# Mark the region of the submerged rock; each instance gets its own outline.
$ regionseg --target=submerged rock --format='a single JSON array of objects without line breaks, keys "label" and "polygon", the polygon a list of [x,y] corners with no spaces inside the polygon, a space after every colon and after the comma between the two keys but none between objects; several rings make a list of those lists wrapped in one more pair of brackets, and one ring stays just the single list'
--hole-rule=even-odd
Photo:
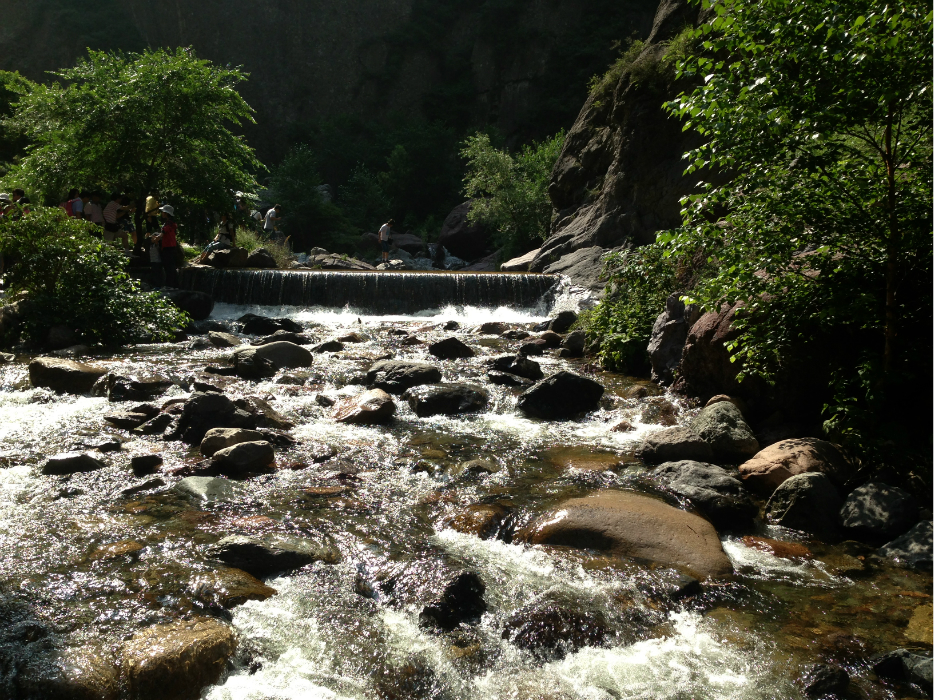
[{"label": "submerged rock", "polygon": [[87,454],[76,452],[70,452],[68,453],[60,453],[48,459],[43,466],[42,473],[46,475],[67,475],[77,473],[85,473],[95,471],[104,468],[106,465],[99,460]]},{"label": "submerged rock", "polygon": [[733,403],[721,402],[704,408],[691,423],[691,429],[703,438],[712,448],[716,457],[724,459],[743,459],[756,454],[759,450],[759,445],[752,430],[745,421],[741,412]]},{"label": "submerged rock", "polygon": [[854,490],[846,499],[840,511],[840,522],[850,538],[874,541],[886,541],[904,533],[917,522],[919,510],[917,502],[910,494],[899,488],[880,483],[868,483]]},{"label": "submerged rock", "polygon": [[368,387],[380,389],[391,394],[402,394],[407,390],[416,386],[439,383],[442,378],[441,371],[436,367],[426,363],[395,361],[380,361],[371,366],[366,375],[366,382]]},{"label": "submerged rock", "polygon": [[227,479],[212,477],[193,476],[182,479],[173,487],[175,491],[208,502],[230,502],[237,501],[245,497],[247,492],[244,487]]},{"label": "submerged rock", "polygon": [[381,389],[371,389],[355,397],[340,402],[334,410],[333,416],[336,421],[349,424],[378,425],[389,422],[393,417],[396,411],[396,406],[391,396]]},{"label": "submerged rock", "polygon": [[934,554],[932,554],[934,535],[934,528],[931,520],[926,520],[918,523],[906,533],[886,544],[877,551],[879,555],[893,560],[900,565],[922,571],[930,571],[934,562]]},{"label": "submerged rock", "polygon": [[137,700],[196,700],[201,697],[202,688],[217,682],[226,668],[227,661],[236,649],[236,638],[230,627],[212,618],[196,618],[152,627],[137,633],[124,647],[122,655],[122,672],[129,696]]},{"label": "submerged rock", "polygon": [[732,565],[722,548],[716,531],[709,522],[698,516],[672,507],[657,499],[633,492],[605,490],[586,497],[566,500],[519,532],[516,539],[534,544],[560,545],[583,549],[594,549],[618,556],[648,560],[685,570],[701,578],[725,576],[733,571]]},{"label": "submerged rock", "polygon": [[489,401],[489,393],[480,386],[468,384],[434,384],[416,387],[406,391],[403,398],[407,400],[413,411],[420,417],[428,417],[441,414],[448,415],[454,415],[475,412],[482,410],[486,407]]},{"label": "submerged rock", "polygon": [[828,476],[835,485],[843,489],[853,477],[854,469],[834,444],[814,438],[785,439],[762,450],[739,467],[740,474],[747,487],[761,495],[768,496],[785,481],[792,476],[805,473],[822,473]]},{"label": "submerged rock", "polygon": [[707,461],[713,459],[713,451],[709,444],[688,427],[678,426],[651,433],[644,438],[638,454],[642,460],[649,464],[687,460]]},{"label": "submerged rock", "polygon": [[597,408],[605,389],[598,382],[567,371],[561,371],[539,382],[519,396],[517,406],[519,410],[529,416],[549,420],[558,420],[569,419]]},{"label": "submerged rock", "polygon": [[335,563],[339,557],[335,551],[310,539],[277,535],[270,535],[262,538],[256,538],[241,536],[231,536],[223,538],[209,549],[209,555],[227,565],[244,571],[258,578],[265,578],[278,574],[294,571],[317,561]]},{"label": "submerged rock", "polygon": [[32,361],[29,365],[29,373],[30,381],[34,387],[41,387],[48,388],[59,393],[82,394],[87,394],[98,380],[107,374],[107,369],[66,359],[45,357],[40,357]]},{"label": "submerged rock", "polygon": [[838,516],[842,502],[842,498],[827,476],[821,473],[804,473],[789,478],[773,493],[766,507],[767,518],[775,524],[809,533],[819,537],[835,537],[839,532]]},{"label": "submerged rock", "polygon": [[461,509],[443,521],[442,526],[464,534],[471,534],[483,539],[494,536],[502,524],[507,512],[503,506],[487,504],[475,504]]},{"label": "submerged rock", "polygon": [[429,353],[442,360],[472,358],[476,355],[475,351],[455,337],[450,337],[432,344],[429,347]]},{"label": "submerged rock", "polygon": [[191,580],[188,587],[193,597],[203,602],[219,605],[225,608],[231,608],[245,603],[251,600],[263,601],[276,594],[277,591],[252,575],[242,570],[234,568],[220,568],[220,569],[200,575]]},{"label": "submerged rock", "polygon": [[[16,680],[18,694],[3,696],[13,698],[40,698],[44,700],[117,700],[120,696],[119,671],[110,652],[87,645],[78,648],[70,648],[43,653],[35,648],[32,654],[19,669]],[[0,690],[7,690],[6,684],[0,678]],[[41,641],[28,647],[42,647]]]},{"label": "submerged rock", "polygon": [[746,492],[741,483],[722,467],[695,461],[678,461],[663,464],[652,474],[671,491],[686,498],[718,528],[736,529],[749,526],[759,510]]},{"label": "submerged rock", "polygon": [[517,647],[531,651],[537,656],[548,661],[564,658],[568,654],[588,646],[603,646],[610,634],[608,622],[601,612],[574,609],[549,601],[532,603],[512,613],[505,623],[502,638],[508,640]]}]

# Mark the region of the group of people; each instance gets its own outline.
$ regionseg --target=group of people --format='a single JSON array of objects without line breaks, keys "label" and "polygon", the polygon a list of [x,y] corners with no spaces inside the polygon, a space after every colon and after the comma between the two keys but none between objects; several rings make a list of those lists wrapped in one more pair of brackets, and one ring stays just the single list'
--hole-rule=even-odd
[{"label": "group of people", "polygon": [[28,213],[30,202],[23,189],[17,188],[12,191],[12,194],[6,193],[0,193],[0,217],[12,216],[15,214]]}]

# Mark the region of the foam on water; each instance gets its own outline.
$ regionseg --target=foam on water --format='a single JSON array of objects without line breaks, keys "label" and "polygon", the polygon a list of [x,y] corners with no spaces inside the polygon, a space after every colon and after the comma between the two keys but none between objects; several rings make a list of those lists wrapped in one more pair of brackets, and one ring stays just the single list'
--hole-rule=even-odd
[{"label": "foam on water", "polygon": [[768,552],[745,545],[740,538],[729,537],[722,541],[723,550],[731,560],[736,571],[743,571],[746,575],[767,580],[801,581],[828,586],[839,586],[851,583],[848,579],[829,573],[821,562],[812,560],[796,560],[776,556]]}]

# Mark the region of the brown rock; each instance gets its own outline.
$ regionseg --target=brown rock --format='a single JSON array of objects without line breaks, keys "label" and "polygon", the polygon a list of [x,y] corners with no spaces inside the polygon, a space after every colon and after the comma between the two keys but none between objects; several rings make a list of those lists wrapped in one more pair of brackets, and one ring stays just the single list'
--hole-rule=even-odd
[{"label": "brown rock", "polygon": [[231,608],[252,600],[262,601],[276,594],[276,589],[267,586],[260,580],[246,572],[235,568],[223,568],[195,578],[191,581],[189,588],[202,601],[214,603],[226,608]]},{"label": "brown rock", "polygon": [[396,407],[390,395],[380,389],[371,389],[356,397],[342,401],[335,409],[333,416],[336,421],[343,423],[372,425],[385,423],[391,420],[396,411]]},{"label": "brown rock", "polygon": [[41,698],[45,700],[116,700],[120,695],[118,672],[110,652],[84,647],[70,648],[49,654],[36,654],[20,669],[16,683],[21,694],[15,697]]},{"label": "brown rock", "polygon": [[701,578],[726,576],[732,572],[732,564],[723,551],[717,533],[709,522],[698,516],[670,506],[660,500],[632,492],[607,490],[598,492],[586,497],[567,500],[519,532],[516,539],[534,544],[562,545],[576,548],[600,550],[614,555],[648,560],[681,569]]},{"label": "brown rock", "polygon": [[29,366],[29,374],[32,385],[36,387],[44,387],[60,393],[87,394],[98,380],[107,374],[107,369],[60,358],[41,357],[32,361]]},{"label": "brown rock", "polygon": [[89,560],[96,561],[114,559],[124,555],[131,554],[141,551],[144,547],[141,543],[129,540],[113,543],[105,546],[98,549],[89,556]]},{"label": "brown rock", "polygon": [[803,473],[820,472],[828,476],[835,485],[843,487],[851,480],[854,470],[852,466],[834,444],[814,438],[800,438],[781,441],[763,449],[739,467],[740,475],[747,487],[761,495],[769,495],[790,477]]},{"label": "brown rock", "polygon": [[934,625],[932,625],[932,619],[934,619],[934,607],[931,605],[922,605],[915,609],[906,629],[905,636],[911,641],[927,645],[931,645],[934,637]]},{"label": "brown rock", "polygon": [[253,430],[233,428],[213,428],[207,432],[201,443],[200,450],[203,457],[210,457],[220,450],[228,448],[241,443],[262,441],[266,439],[263,433]]},{"label": "brown rock", "polygon": [[205,686],[217,682],[225,668],[227,660],[236,649],[236,640],[231,628],[213,619],[197,618],[152,627],[137,633],[124,647],[122,658],[123,673],[129,696],[137,700],[197,700]]},{"label": "brown rock", "polygon": [[453,515],[443,521],[443,526],[464,534],[474,535],[482,539],[493,536],[506,515],[506,509],[498,505],[474,504],[458,511]]},{"label": "brown rock", "polygon": [[754,536],[744,536],[741,541],[748,547],[769,553],[777,557],[793,559],[812,559],[813,555],[810,549],[803,545],[798,543],[784,542],[776,540]]},{"label": "brown rock", "polygon": [[724,394],[720,394],[712,397],[705,405],[705,408],[717,403],[724,402],[731,403],[737,407],[744,416],[747,415],[748,408],[746,403],[743,399],[736,397],[732,397]]}]

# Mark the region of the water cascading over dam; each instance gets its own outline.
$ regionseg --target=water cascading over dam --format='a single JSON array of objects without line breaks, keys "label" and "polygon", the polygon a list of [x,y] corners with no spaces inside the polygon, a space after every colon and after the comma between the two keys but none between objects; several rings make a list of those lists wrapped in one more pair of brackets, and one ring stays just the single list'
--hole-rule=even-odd
[{"label": "water cascading over dam", "polygon": [[185,269],[181,273],[181,288],[210,294],[217,302],[242,305],[348,307],[365,312],[381,314],[408,314],[450,306],[499,307],[534,307],[543,303],[548,295],[558,284],[560,278],[548,275],[505,273],[360,272],[340,271],[224,270],[223,269]]}]

